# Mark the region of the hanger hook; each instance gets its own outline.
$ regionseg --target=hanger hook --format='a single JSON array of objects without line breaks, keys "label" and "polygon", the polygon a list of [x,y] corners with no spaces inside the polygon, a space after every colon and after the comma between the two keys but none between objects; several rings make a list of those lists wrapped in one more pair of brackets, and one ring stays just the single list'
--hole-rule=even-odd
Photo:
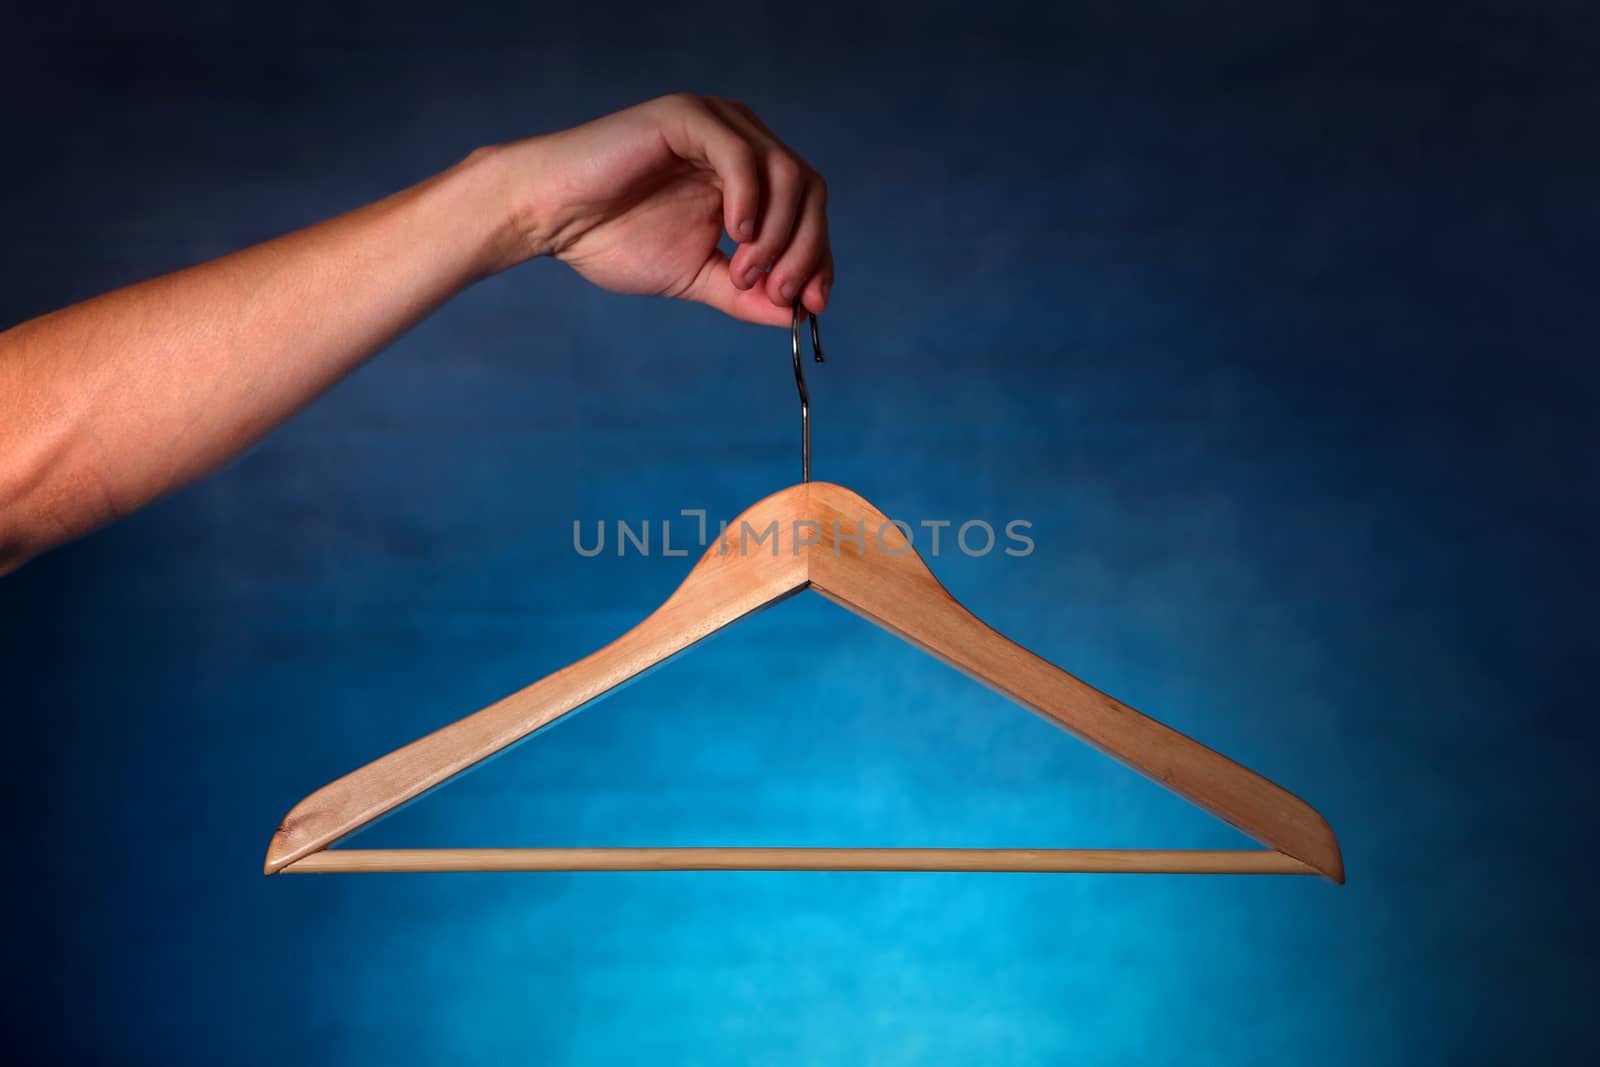
[{"label": "hanger hook", "polygon": [[798,298],[793,306],[792,333],[792,347],[794,371],[801,405],[802,427],[802,483],[810,482],[810,430],[809,399],[801,362],[801,324],[802,312],[808,316],[814,360],[818,363],[825,362],[817,318],[815,314],[806,311]]}]

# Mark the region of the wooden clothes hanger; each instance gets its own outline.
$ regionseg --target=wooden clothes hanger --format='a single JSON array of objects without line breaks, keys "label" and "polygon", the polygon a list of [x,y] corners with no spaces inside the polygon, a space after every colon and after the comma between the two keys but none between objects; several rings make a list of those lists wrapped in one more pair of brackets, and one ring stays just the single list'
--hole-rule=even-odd
[{"label": "wooden clothes hanger", "polygon": [[[1327,822],[1307,803],[1265,778],[1088,685],[992,630],[944,589],[897,526],[861,496],[837,484],[810,481],[808,397],[800,360],[800,309],[797,303],[792,333],[795,374],[801,397],[803,481],[752,505],[706,551],[676,591],[646,619],[605,647],[511,695],[363,767],[314,792],[291,810],[270,840],[265,874],[427,871],[716,870],[858,870],[1314,874],[1345,881],[1340,846]],[[749,614],[808,588],[847,608],[1060,726],[1267,846],[1260,850],[1145,850],[878,848],[567,848],[326,850],[329,845]],[[816,360],[823,361],[816,318],[809,320]]]}]

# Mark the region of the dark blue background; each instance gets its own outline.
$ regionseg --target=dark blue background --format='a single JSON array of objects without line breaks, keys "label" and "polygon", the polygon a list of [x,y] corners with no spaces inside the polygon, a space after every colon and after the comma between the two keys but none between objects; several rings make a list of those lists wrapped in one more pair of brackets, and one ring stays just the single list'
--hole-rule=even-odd
[{"label": "dark blue background", "polygon": [[[707,7],[699,11],[382,4],[353,8],[50,5],[1,33],[0,321],[7,323],[327,217],[425,177],[482,144],[561,127],[669,90],[744,98],[830,178],[839,277],[824,333],[833,359],[812,371],[817,471],[903,518],[1034,522],[1034,555],[931,561],[956,596],[1021,643],[1306,796],[1340,832],[1351,880],[755,874],[262,878],[259,863],[277,819],[312,788],[599,647],[659,603],[687,569],[682,559],[574,555],[571,521],[664,519],[689,506],[727,517],[796,477],[796,414],[785,337],[692,306],[610,296],[543,262],[478,285],[224,472],[0,582],[7,836],[4,1046],[22,1059],[174,1063],[1447,1063],[1577,1061],[1596,1038],[1592,897],[1596,490],[1597,29],[1585,5],[1208,5]],[[819,598],[782,605],[363,835],[360,844],[887,844],[1235,847],[1242,839],[1149,783]]]}]

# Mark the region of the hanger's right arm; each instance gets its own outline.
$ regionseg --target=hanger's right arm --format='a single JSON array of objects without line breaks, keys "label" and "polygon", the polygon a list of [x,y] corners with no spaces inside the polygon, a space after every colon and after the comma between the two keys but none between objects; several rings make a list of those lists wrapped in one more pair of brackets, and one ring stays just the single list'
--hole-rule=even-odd
[{"label": "hanger's right arm", "polygon": [[[831,276],[821,180],[740,104],[681,94],[654,100],[567,131],[479,151],[438,176],[359,210],[227,256],[84,301],[0,333],[0,574],[40,552],[125,514],[221,465],[284,420],[473,281],[539,255],[559,257],[603,289],[693,299],[750,322],[788,326],[795,290],[812,310],[822,310]],[[742,245],[731,262],[715,247],[724,228]]]}]

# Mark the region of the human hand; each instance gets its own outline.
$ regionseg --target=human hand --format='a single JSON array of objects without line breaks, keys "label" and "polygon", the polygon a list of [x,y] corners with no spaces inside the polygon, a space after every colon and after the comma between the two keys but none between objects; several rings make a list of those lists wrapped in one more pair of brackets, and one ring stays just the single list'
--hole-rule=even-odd
[{"label": "human hand", "polygon": [[[812,313],[824,310],[835,274],[826,219],[826,186],[820,175],[778,139],[747,106],[719,98],[674,93],[569,129],[503,147],[511,160],[512,216],[528,255],[551,254],[603,289],[621,293],[667,296],[704,303],[738,319],[759,324],[789,325],[797,296]],[[724,228],[739,245],[731,260],[716,246]]]}]

